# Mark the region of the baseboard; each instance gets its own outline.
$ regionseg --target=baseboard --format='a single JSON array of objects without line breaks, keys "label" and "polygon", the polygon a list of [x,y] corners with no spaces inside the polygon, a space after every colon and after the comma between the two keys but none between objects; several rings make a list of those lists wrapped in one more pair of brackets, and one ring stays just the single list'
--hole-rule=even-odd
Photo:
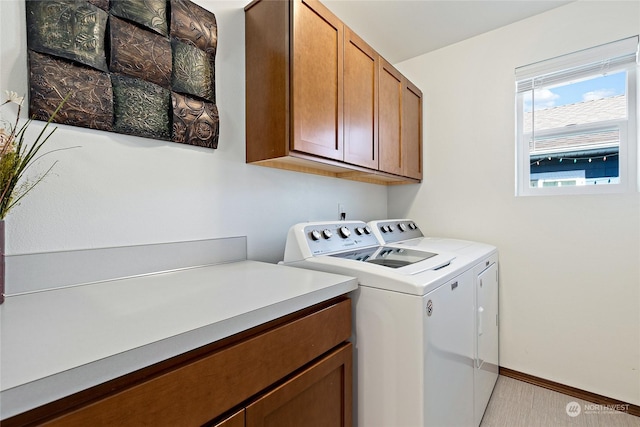
[{"label": "baseboard", "polygon": [[499,374],[511,378],[525,382],[580,399],[600,405],[611,405],[617,408],[627,408],[621,411],[635,416],[640,417],[640,406],[631,404],[583,390],[524,373],[507,368],[499,367]]}]

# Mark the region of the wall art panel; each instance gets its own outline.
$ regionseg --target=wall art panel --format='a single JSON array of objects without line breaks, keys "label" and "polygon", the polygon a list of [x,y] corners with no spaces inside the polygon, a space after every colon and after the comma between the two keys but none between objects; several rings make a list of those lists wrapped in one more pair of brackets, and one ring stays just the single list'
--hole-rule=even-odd
[{"label": "wall art panel", "polygon": [[95,68],[103,71],[107,71],[104,47],[104,39],[108,15],[105,11],[87,2],[56,0],[48,0],[44,1],[26,1],[28,46],[32,50],[72,60]]},{"label": "wall art panel", "polygon": [[185,43],[191,44],[206,52],[211,58],[215,58],[217,45],[217,27],[215,15],[199,6],[187,0],[171,0],[170,4],[172,13],[171,24],[171,36]]},{"label": "wall art panel", "polygon": [[165,140],[171,140],[171,127],[169,116],[171,101],[170,91],[152,83],[139,79],[122,76],[112,75],[112,81],[114,97],[114,112],[115,118],[114,131],[134,135]]},{"label": "wall art panel", "polygon": [[137,23],[162,35],[166,36],[168,32],[166,0],[111,0],[111,11],[112,15],[121,17]]},{"label": "wall art panel", "polygon": [[113,131],[113,98],[112,85],[108,73],[92,69],[88,67],[55,57],[35,52],[29,52],[30,83],[30,116],[36,119],[46,121],[51,116],[67,93],[71,93],[64,106],[56,116],[56,121],[65,124],[107,131]]},{"label": "wall art panel", "polygon": [[109,0],[88,0],[89,3],[102,9],[106,11],[108,11],[109,7]]},{"label": "wall art panel", "polygon": [[219,118],[217,108],[215,104],[176,93],[172,93],[173,117],[173,141],[210,148],[217,148],[219,129]]},{"label": "wall art panel", "polygon": [[214,83],[215,79],[213,62],[207,53],[189,44],[173,39],[172,41],[173,63],[172,88],[176,91],[194,95],[215,103],[215,98]]},{"label": "wall art panel", "polygon": [[171,81],[172,57],[171,45],[168,39],[135,26],[115,17],[110,18],[110,40],[111,44],[110,55],[110,68],[112,72],[140,78],[169,89]]},{"label": "wall art panel", "polygon": [[26,0],[27,37],[29,69],[29,114],[38,120],[46,120],[65,97],[69,97],[53,121],[60,123],[217,149],[219,134],[219,118],[215,95],[215,56],[217,48],[217,26],[214,14],[188,0]]}]

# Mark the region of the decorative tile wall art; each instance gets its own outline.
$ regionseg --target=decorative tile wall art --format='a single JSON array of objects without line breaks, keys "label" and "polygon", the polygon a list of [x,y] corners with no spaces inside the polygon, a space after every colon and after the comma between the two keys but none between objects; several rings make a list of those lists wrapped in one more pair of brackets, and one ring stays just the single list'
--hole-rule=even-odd
[{"label": "decorative tile wall art", "polygon": [[26,0],[29,74],[29,116],[46,121],[65,96],[71,95],[55,118],[58,123],[176,142],[210,148],[217,148],[219,133],[219,118],[216,102],[215,79],[215,58],[217,46],[217,26],[214,14],[188,0]]}]

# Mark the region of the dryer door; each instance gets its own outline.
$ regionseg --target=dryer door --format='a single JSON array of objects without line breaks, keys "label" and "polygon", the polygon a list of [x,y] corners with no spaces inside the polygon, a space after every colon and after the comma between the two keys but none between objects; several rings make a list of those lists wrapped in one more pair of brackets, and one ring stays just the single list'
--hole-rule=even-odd
[{"label": "dryer door", "polygon": [[474,300],[474,276],[472,270],[468,271],[427,294],[423,297],[425,306],[425,403],[425,426],[471,426],[473,421],[474,330],[473,326]]},{"label": "dryer door", "polygon": [[497,380],[499,363],[498,356],[498,272],[497,263],[493,263],[476,278],[476,323],[477,341],[474,380],[475,402],[474,416],[475,426],[479,425]]}]

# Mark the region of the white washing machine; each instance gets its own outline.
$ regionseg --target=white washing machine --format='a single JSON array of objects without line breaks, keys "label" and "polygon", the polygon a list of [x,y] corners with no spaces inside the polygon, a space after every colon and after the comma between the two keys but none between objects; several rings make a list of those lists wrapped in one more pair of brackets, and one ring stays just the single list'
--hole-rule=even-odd
[{"label": "white washing machine", "polygon": [[299,223],[289,229],[283,264],[353,276],[359,279],[359,288],[352,293],[354,317],[354,417],[358,426],[375,427],[474,426],[474,372],[476,363],[475,322],[475,273],[468,260],[483,257],[470,251],[462,254],[440,249],[431,251],[399,245],[381,245],[370,227],[361,221]]},{"label": "white washing machine", "polygon": [[499,345],[498,274],[498,253],[495,247],[482,243],[464,240],[433,237],[425,237],[415,222],[409,219],[389,219],[391,220],[370,221],[368,225],[381,244],[401,248],[410,248],[431,251],[447,250],[465,258],[473,271],[474,281],[475,320],[474,343],[475,350],[474,365],[474,426],[479,426],[498,377],[499,365]]}]

